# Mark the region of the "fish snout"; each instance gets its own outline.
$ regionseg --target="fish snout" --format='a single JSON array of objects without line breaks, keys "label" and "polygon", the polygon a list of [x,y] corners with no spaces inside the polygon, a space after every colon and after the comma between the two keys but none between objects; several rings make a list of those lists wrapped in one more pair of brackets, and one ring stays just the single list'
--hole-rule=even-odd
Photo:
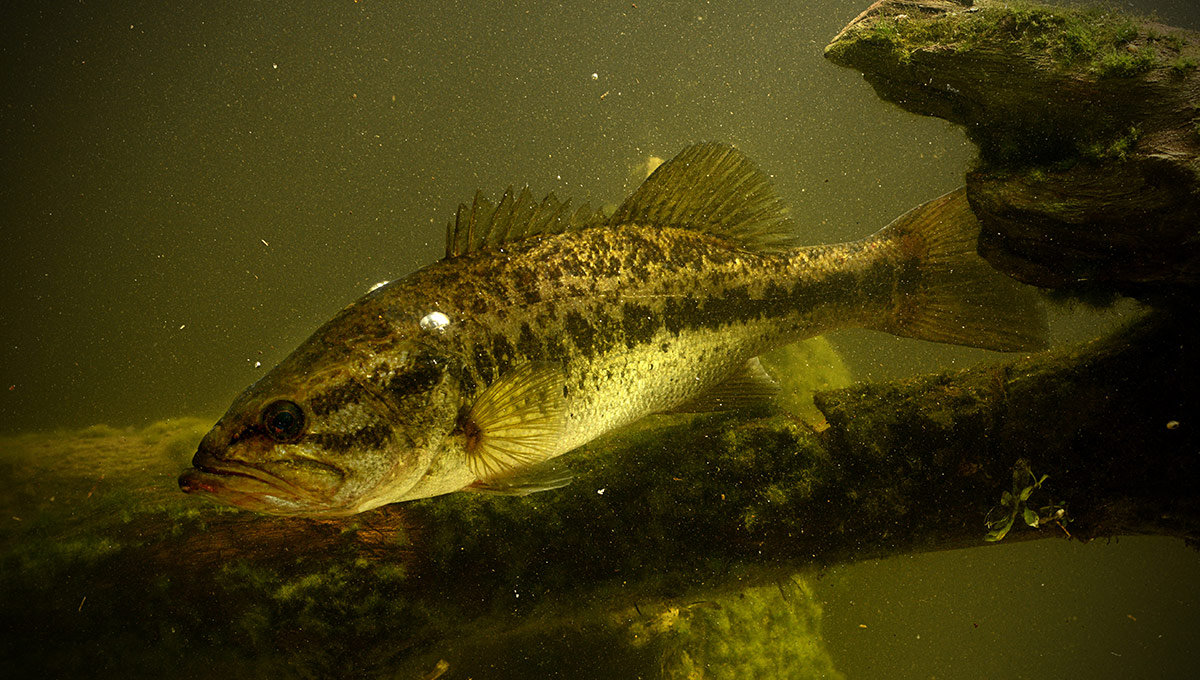
[{"label": "fish snout", "polygon": [[223,457],[218,454],[217,448],[213,446],[211,436],[206,436],[201,442],[192,459],[192,467],[181,474],[178,481],[181,490],[186,493],[218,493],[238,478],[249,480],[259,480],[260,476],[242,461]]},{"label": "fish snout", "polygon": [[212,468],[217,466],[222,462],[215,452],[210,446],[206,446],[207,440],[204,440],[199,446],[191,461],[193,468]]}]

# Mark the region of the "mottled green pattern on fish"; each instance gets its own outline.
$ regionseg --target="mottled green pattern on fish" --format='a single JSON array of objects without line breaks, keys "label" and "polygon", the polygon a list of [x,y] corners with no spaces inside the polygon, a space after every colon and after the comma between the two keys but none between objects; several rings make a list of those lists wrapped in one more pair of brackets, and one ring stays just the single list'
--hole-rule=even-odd
[{"label": "mottled green pattern on fish", "polygon": [[496,206],[481,200],[461,211],[448,236],[448,258],[370,293],[341,311],[275,369],[243,394],[200,446],[193,470],[180,479],[184,489],[272,513],[318,515],[349,514],[382,504],[461,490],[520,492],[561,485],[562,475],[545,462],[646,414],[735,406],[770,393],[770,383],[753,358],[774,347],[839,328],[865,327],[938,341],[1008,350],[1035,347],[1044,342],[1044,320],[1029,294],[989,268],[973,251],[978,228],[961,191],[946,195],[910,212],[870,239],[832,246],[789,247],[787,216],[761,173],[730,147],[710,144],[691,147],[663,167],[611,217],[510,193]]},{"label": "mottled green pattern on fish", "polygon": [[716,237],[691,230],[627,226],[533,239],[516,244],[502,255],[480,252],[426,270],[394,285],[353,313],[375,315],[394,323],[418,319],[433,310],[443,312],[451,322],[437,339],[447,353],[461,357],[468,398],[514,366],[529,361],[562,361],[567,369],[572,421],[575,441],[594,437],[596,409],[628,416],[670,408],[729,372],[732,368],[770,348],[837,327],[868,325],[870,318],[884,315],[896,283],[892,263],[877,257],[880,246],[875,242],[807,249],[788,255],[747,251]]}]

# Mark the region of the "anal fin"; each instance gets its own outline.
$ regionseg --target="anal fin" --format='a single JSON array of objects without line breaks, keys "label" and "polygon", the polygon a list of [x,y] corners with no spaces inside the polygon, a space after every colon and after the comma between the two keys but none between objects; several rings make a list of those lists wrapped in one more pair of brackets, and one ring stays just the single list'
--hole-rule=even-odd
[{"label": "anal fin", "polygon": [[723,380],[702,393],[664,412],[667,413],[696,413],[735,410],[758,406],[769,403],[780,391],[779,385],[766,371],[756,357],[749,360]]}]

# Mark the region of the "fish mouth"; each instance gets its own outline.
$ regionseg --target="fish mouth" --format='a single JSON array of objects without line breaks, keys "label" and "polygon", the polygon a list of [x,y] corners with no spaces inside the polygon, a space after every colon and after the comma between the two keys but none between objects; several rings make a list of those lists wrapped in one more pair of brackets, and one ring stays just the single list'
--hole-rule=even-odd
[{"label": "fish mouth", "polygon": [[208,497],[216,501],[245,509],[274,514],[309,514],[314,507],[328,507],[344,481],[344,473],[332,466],[314,460],[302,459],[283,460],[257,464],[221,459],[202,449],[194,456],[192,468],[183,472],[178,479],[179,488],[185,493]]},{"label": "fish mouth", "polygon": [[196,465],[191,469],[184,472],[179,479],[180,489],[186,493],[218,493],[232,486],[245,487],[258,485],[267,488],[276,488],[265,475],[256,475],[251,472],[252,468],[246,466],[238,468],[230,467],[216,467],[209,465]]}]

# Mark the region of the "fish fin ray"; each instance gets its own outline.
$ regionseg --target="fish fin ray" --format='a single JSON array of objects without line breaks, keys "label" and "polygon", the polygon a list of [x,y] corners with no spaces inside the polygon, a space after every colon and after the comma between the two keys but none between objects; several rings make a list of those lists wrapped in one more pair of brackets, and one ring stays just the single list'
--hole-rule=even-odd
[{"label": "fish fin ray", "polygon": [[561,488],[571,483],[573,475],[569,469],[555,460],[541,463],[506,476],[477,481],[466,487],[464,491],[496,495],[521,496]]},{"label": "fish fin ray", "polygon": [[1031,287],[1023,285],[993,268],[977,251],[979,223],[970,207],[965,189],[960,188],[915,208],[899,217],[870,239],[901,262],[901,269],[909,271],[898,280],[891,312],[871,327],[891,333],[925,340],[971,346],[1000,351],[1039,350],[1047,346],[1048,324],[1045,310]]},{"label": "fish fin ray", "polygon": [[604,213],[591,209],[587,203],[572,212],[570,200],[560,201],[551,193],[540,201],[535,200],[527,186],[518,193],[510,186],[501,197],[499,203],[495,203],[481,192],[476,192],[471,204],[460,204],[454,220],[447,224],[445,258],[449,259],[473,252],[490,249],[535,236],[573,231],[606,224]]},{"label": "fish fin ray", "polygon": [[762,366],[760,360],[756,357],[749,360],[723,380],[700,394],[664,412],[666,413],[683,414],[735,410],[769,404],[780,391],[779,385]]},{"label": "fish fin ray", "polygon": [[631,224],[684,228],[702,231],[733,240],[752,250],[777,251],[797,245],[786,205],[778,198],[767,176],[741,152],[732,146],[710,142],[692,145],[658,167],[617,209],[609,219],[609,225]]},{"label": "fish fin ray", "polygon": [[530,362],[516,367],[483,391],[467,413],[468,430],[474,434],[468,437],[467,447],[468,465],[478,480],[500,479],[545,461],[556,454],[566,423],[566,401],[564,393],[564,374],[561,366],[548,362]]}]

